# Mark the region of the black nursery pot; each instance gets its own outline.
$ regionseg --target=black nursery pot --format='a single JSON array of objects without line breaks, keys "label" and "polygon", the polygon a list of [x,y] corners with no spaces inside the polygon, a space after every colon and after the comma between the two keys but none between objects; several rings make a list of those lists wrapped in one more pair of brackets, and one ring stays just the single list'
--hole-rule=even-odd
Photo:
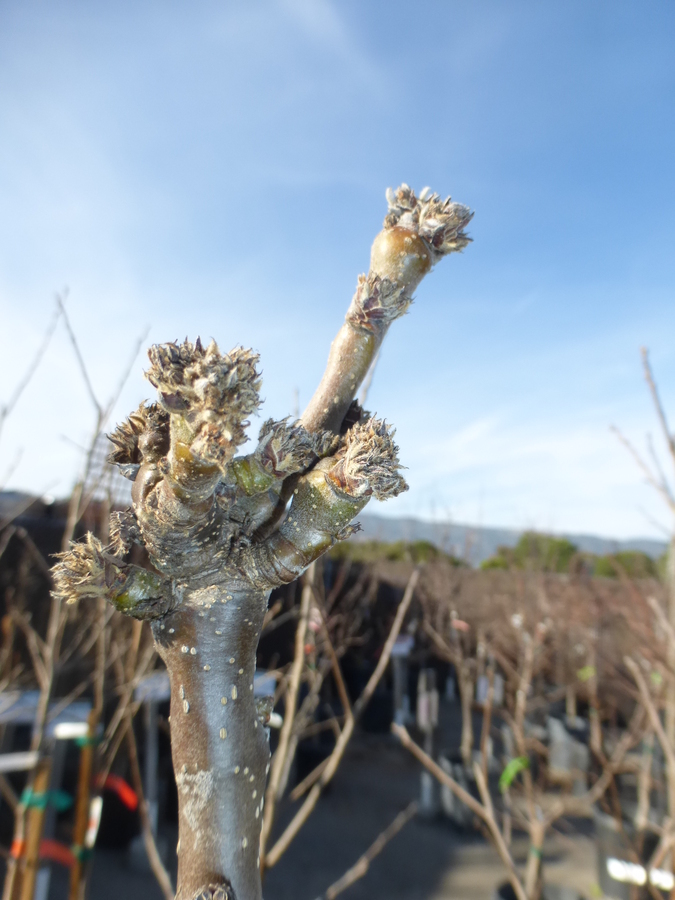
[{"label": "black nursery pot", "polygon": [[299,784],[308,775],[331,755],[335,745],[335,741],[310,739],[298,742],[295,761],[295,782]]},{"label": "black nursery pot", "polygon": [[394,711],[394,699],[393,692],[388,690],[382,690],[375,693],[369,702],[364,711],[361,722],[362,727],[366,732],[380,734],[389,733],[393,719]]},{"label": "black nursery pot", "polygon": [[[646,833],[639,864],[635,863],[626,841],[633,843],[634,828],[631,822],[625,820],[622,824],[623,834],[614,818],[596,809],[594,815],[598,873],[598,882],[604,896],[622,900],[630,900],[637,886],[641,894],[647,895],[648,887],[639,883],[640,868],[652,855],[658,840],[657,834]],[[661,890],[665,897],[669,892]],[[614,878],[612,872],[621,876]]]},{"label": "black nursery pot", "polygon": [[[474,829],[476,820],[475,814],[445,786],[441,786],[441,806],[445,814],[455,826],[464,829]],[[444,761],[443,768],[449,765],[451,771],[449,773],[462,787],[476,799],[481,800],[473,772],[465,767],[462,757],[457,751],[441,753],[439,757]]]},{"label": "black nursery pot", "polygon": [[[575,889],[558,885],[544,885],[542,889],[542,900],[585,900]],[[492,900],[517,900],[516,894],[510,882],[504,882],[495,889]]]}]

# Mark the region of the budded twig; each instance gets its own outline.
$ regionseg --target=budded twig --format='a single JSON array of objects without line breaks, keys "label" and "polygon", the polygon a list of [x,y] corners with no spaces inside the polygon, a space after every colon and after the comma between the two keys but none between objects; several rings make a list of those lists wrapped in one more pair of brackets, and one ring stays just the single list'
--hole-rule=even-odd
[{"label": "budded twig", "polygon": [[[468,243],[463,229],[471,215],[466,208],[434,195],[418,197],[405,185],[389,196],[389,213],[373,247],[370,273],[361,277],[345,322],[332,348],[325,375],[301,422],[265,422],[253,453],[236,455],[246,438],[247,418],[258,409],[261,382],[256,354],[239,346],[224,354],[214,341],[205,347],[198,340],[152,346],[147,377],[158,393],[156,403],[142,406],[114,434],[112,460],[132,482],[133,508],[117,519],[107,547],[91,537],[65,551],[53,574],[58,602],[106,597],[124,614],[150,622],[158,652],[166,664],[170,682],[172,752],[179,798],[179,850],[177,900],[216,896],[240,900],[260,900],[259,843],[265,780],[269,764],[266,712],[257,706],[253,693],[256,650],[271,589],[293,581],[330,547],[354,533],[351,521],[372,497],[382,501],[406,490],[392,426],[351,404],[389,325],[409,307],[414,289],[435,261]],[[333,756],[296,817],[267,858],[272,865],[308,815],[337,766],[359,714],[383,672],[391,648],[388,642],[371,682],[345,723]],[[149,563],[139,567],[132,554],[136,545],[145,549]],[[399,610],[392,633],[398,633],[414,584]]]}]

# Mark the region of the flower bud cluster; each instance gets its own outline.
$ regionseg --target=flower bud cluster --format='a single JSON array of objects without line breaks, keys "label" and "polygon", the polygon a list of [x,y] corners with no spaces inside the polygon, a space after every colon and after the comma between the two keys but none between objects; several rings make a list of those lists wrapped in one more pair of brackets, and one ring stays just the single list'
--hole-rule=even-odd
[{"label": "flower bud cluster", "polygon": [[437,259],[453,251],[461,251],[471,240],[463,230],[474,215],[469,208],[448,198],[443,201],[437,193],[429,194],[426,188],[417,197],[412,189],[405,183],[395,190],[388,189],[386,197],[390,208],[383,224],[387,230],[396,227],[404,228],[419,234],[429,246]]},{"label": "flower bud cluster", "polygon": [[108,437],[114,447],[107,457],[108,462],[119,467],[123,475],[133,480],[142,462],[150,460],[155,461],[169,451],[169,415],[156,403],[141,403],[137,410],[121,423],[116,428]]},{"label": "flower bud cluster", "polygon": [[290,474],[304,471],[319,459],[330,454],[336,450],[339,439],[330,432],[322,431],[314,433],[309,433],[299,421],[290,422],[288,417],[280,421],[268,420],[262,426],[259,435],[259,442],[254,455],[265,469],[278,478],[283,478]]},{"label": "flower bud cluster", "polygon": [[170,343],[153,346],[149,351],[151,367],[145,375],[158,391],[160,405],[170,415],[180,417],[192,433],[191,450],[197,457],[224,467],[240,444],[246,440],[245,429],[248,424],[246,417],[256,410],[259,404],[260,375],[256,368],[259,358],[253,351],[238,347],[227,354],[221,354],[214,340],[204,349],[199,339],[193,344],[187,340],[182,344]]},{"label": "flower bud cluster", "polygon": [[402,468],[398,456],[398,448],[393,439],[396,430],[383,420],[372,418],[361,424],[356,424],[344,437],[344,447],[334,467],[326,475],[335,487],[353,497],[373,496],[379,500],[386,500],[408,490],[408,485],[398,471]]},{"label": "flower bud cluster", "polygon": [[373,330],[383,326],[385,329],[394,320],[405,314],[412,302],[412,298],[404,292],[404,286],[371,272],[367,275],[360,275],[358,279],[357,288],[346,315],[346,320],[357,327]]}]

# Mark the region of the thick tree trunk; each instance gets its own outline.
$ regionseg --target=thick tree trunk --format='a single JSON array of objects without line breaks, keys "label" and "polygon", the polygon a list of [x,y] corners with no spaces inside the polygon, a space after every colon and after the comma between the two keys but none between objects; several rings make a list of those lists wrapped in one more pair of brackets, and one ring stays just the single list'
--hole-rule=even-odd
[{"label": "thick tree trunk", "polygon": [[192,900],[206,886],[227,884],[237,899],[260,900],[259,843],[265,780],[270,759],[266,730],[257,715],[253,685],[257,649],[269,593],[259,592],[230,592],[225,585],[215,584],[185,591],[180,606],[153,628],[160,653],[167,666],[171,684],[171,740],[179,803],[178,886],[177,900]]}]

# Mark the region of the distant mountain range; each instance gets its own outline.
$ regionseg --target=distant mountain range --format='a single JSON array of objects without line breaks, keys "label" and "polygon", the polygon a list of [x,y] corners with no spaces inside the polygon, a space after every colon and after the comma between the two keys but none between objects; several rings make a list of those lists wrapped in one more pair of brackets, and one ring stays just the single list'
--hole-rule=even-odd
[{"label": "distant mountain range", "polygon": [[[514,547],[523,532],[518,530],[475,526],[449,522],[429,522],[413,518],[390,518],[363,512],[357,518],[363,529],[351,539],[356,541],[373,540],[387,542],[426,540],[445,552],[465,560],[473,566],[495,554],[499,546]],[[582,534],[565,533],[558,536],[567,538],[583,552],[603,555],[625,550],[639,550],[656,559],[666,551],[666,542],[647,538],[636,538],[621,540]],[[44,509],[44,502],[23,492],[0,491],[0,526],[13,516],[20,515],[32,505],[31,513],[40,515]]]},{"label": "distant mountain range", "polygon": [[[515,546],[523,532],[518,530],[471,526],[450,522],[429,522],[413,518],[391,518],[364,513],[356,517],[363,529],[351,539],[360,541],[375,540],[386,542],[426,540],[445,552],[465,560],[475,566],[495,554],[499,546]],[[648,538],[636,538],[621,540],[582,534],[565,533],[557,536],[566,538],[578,547],[580,551],[601,555],[627,550],[639,550],[654,558],[660,557],[666,550],[666,542]]]}]

